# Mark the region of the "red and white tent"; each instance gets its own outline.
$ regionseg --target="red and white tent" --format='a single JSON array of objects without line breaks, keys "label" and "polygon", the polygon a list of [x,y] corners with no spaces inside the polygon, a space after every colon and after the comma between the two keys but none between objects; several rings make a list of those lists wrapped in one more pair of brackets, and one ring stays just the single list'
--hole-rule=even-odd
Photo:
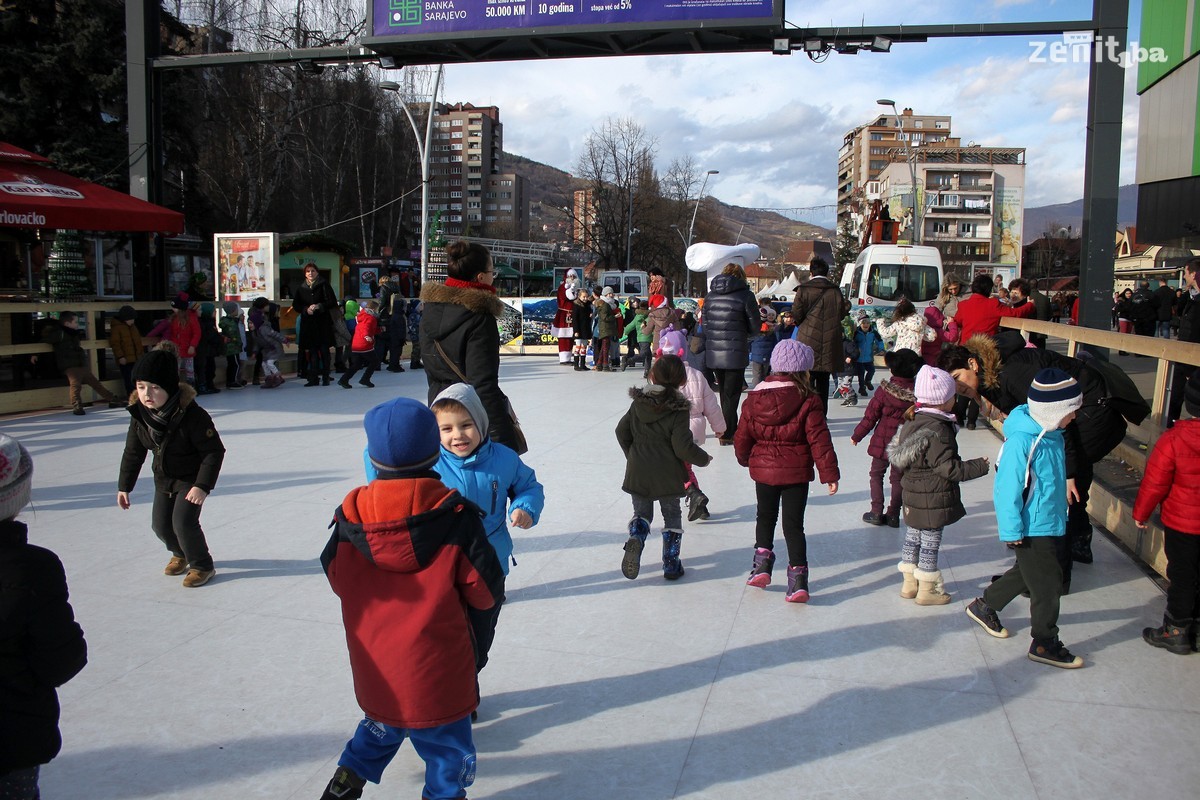
[{"label": "red and white tent", "polygon": [[171,210],[69,175],[51,168],[49,159],[0,141],[0,227],[67,229],[90,231],[183,233],[184,215]]}]

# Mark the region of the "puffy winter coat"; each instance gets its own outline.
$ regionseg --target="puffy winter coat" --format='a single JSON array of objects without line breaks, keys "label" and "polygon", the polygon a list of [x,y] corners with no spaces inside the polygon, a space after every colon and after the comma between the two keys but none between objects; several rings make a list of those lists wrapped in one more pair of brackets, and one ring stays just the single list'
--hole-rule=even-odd
[{"label": "puffy winter coat", "polygon": [[689,415],[689,426],[694,442],[702,446],[706,440],[706,421],[717,436],[723,436],[725,431],[725,423],[718,398],[700,371],[685,363],[687,381],[681,391],[690,404]]},{"label": "puffy winter coat", "polygon": [[210,494],[217,481],[225,451],[223,444],[208,413],[195,402],[196,390],[186,384],[180,384],[178,405],[168,422],[168,427],[161,445],[155,444],[146,421],[147,411],[138,399],[137,392],[132,392],[127,410],[131,417],[125,445],[119,468],[118,491],[129,492],[133,490],[147,453],[153,453],[152,468],[156,490],[168,493],[186,492],[195,486]]},{"label": "puffy winter coat", "polygon": [[706,367],[716,370],[744,370],[749,363],[750,337],[758,332],[761,322],[757,302],[744,279],[730,275],[718,275],[711,283],[703,309],[705,336]]},{"label": "puffy winter coat", "polygon": [[113,352],[114,360],[125,359],[128,364],[132,364],[143,354],[143,346],[141,334],[135,325],[129,325],[124,321],[113,318],[111,322],[109,345]]},{"label": "puffy winter coat", "polygon": [[600,338],[615,338],[621,329],[618,321],[620,312],[608,302],[602,299],[595,303],[594,310],[598,320],[598,334]]},{"label": "puffy winter coat", "polygon": [[651,342],[653,337],[651,332],[645,329],[645,324],[648,317],[648,311],[640,308],[634,313],[633,319],[626,324],[623,331],[623,336],[627,341],[631,336],[637,343],[647,342]]},{"label": "puffy winter coat", "polygon": [[170,318],[164,337],[176,344],[180,358],[194,358],[201,339],[201,328],[198,315],[189,308],[181,321],[179,314],[173,314]]},{"label": "puffy winter coat", "polygon": [[923,315],[919,313],[914,313],[902,319],[892,323],[881,319],[876,322],[876,327],[880,335],[886,339],[895,339],[893,350],[907,349],[920,355],[923,342],[935,342],[938,334],[926,323]]},{"label": "puffy winter coat", "polygon": [[819,471],[821,483],[833,483],[840,480],[839,467],[819,396],[813,392],[802,396],[790,378],[774,375],[766,378],[746,394],[734,440],[734,451],[740,465],[749,467],[751,478],[756,482],[774,486],[783,486],[811,482],[815,479],[814,467]]},{"label": "puffy winter coat", "polygon": [[616,437],[626,457],[626,468],[622,489],[627,493],[653,499],[683,496],[687,475],[684,463],[702,467],[710,462],[711,456],[695,444],[689,425],[689,403],[681,393],[673,388],[649,385],[629,389],[632,405],[616,426]]},{"label": "puffy winter coat", "polygon": [[815,357],[813,371],[834,373],[840,370],[839,362],[842,351],[841,346],[842,335],[841,322],[845,314],[845,302],[841,291],[826,276],[815,276],[797,286],[793,306],[793,319],[799,330],[796,338],[813,349]]},{"label": "puffy winter coat", "polygon": [[377,315],[366,309],[360,309],[356,318],[351,347],[352,351],[359,353],[370,352],[375,349],[375,343],[379,330],[379,321]]},{"label": "puffy winter coat", "polygon": [[1161,516],[1163,525],[1184,533],[1200,534],[1200,419],[1184,419],[1177,422],[1159,438],[1147,462],[1133,511],[1133,519],[1146,522],[1157,505],[1162,504]]},{"label": "puffy winter coat", "polygon": [[573,335],[576,340],[583,340],[591,338],[592,321],[592,302],[582,300],[577,298],[574,302],[573,307]]},{"label": "puffy winter coat", "polygon": [[1009,414],[1003,425],[1005,441],[998,458],[993,495],[1000,541],[1018,541],[1024,537],[1065,536],[1068,509],[1064,442],[1062,429],[1044,432],[1041,426],[1028,415],[1028,405],[1020,405]]},{"label": "puffy winter coat", "polygon": [[1097,462],[1123,440],[1128,426],[1124,418],[1107,403],[1107,387],[1100,374],[1087,367],[1084,361],[1047,350],[1024,347],[1024,340],[1017,331],[1005,331],[995,339],[988,337],[973,337],[965,345],[979,361],[983,372],[979,393],[1005,413],[1026,402],[1029,387],[1040,370],[1049,367],[1063,370],[1078,381],[1083,395],[1083,405],[1075,419],[1065,430],[1067,458],[1067,478],[1076,476],[1079,458],[1085,458],[1092,463]]},{"label": "puffy winter coat", "polygon": [[466,608],[487,609],[503,596],[503,574],[494,549],[486,541],[476,505],[432,477],[372,481],[369,485],[352,490],[335,512],[335,530],[320,560],[333,591],[340,598],[356,697],[365,714],[376,721],[399,728],[432,728],[464,718],[478,706],[474,650]]},{"label": "puffy winter coat", "polygon": [[985,297],[979,294],[973,294],[959,302],[954,318],[960,328],[960,338],[964,341],[979,333],[994,337],[999,330],[999,319],[1014,316],[1013,310],[1002,304],[994,297]]},{"label": "puffy winter coat", "polygon": [[945,343],[958,343],[959,335],[959,329],[957,324],[952,318],[948,326],[944,326],[945,316],[934,306],[928,306],[924,312],[926,324],[937,334],[933,341],[922,341],[919,353],[927,365],[935,366]]},{"label": "puffy winter coat", "polygon": [[902,426],[886,450],[892,465],[905,472],[902,480],[905,522],[910,528],[927,529],[940,529],[962,518],[965,514],[958,483],[986,475],[989,467],[983,457],[964,462],[959,457],[953,422],[936,414],[919,411]]},{"label": "puffy winter coat", "polygon": [[544,505],[544,491],[533,470],[522,462],[516,452],[504,445],[485,440],[474,452],[464,458],[442,449],[435,469],[447,486],[455,488],[478,505],[485,515],[483,522],[488,540],[495,550],[505,576],[513,557],[513,541],[507,525],[512,510],[520,509],[528,513],[535,525],[538,521]]},{"label": "puffy winter coat", "polygon": [[894,377],[889,380],[882,381],[869,402],[862,419],[851,434],[851,440],[857,444],[874,429],[867,453],[874,458],[887,458],[887,447],[904,421],[905,412],[914,405],[915,399],[913,392],[914,380],[898,377]]},{"label": "puffy winter coat", "polygon": [[77,674],[87,663],[87,647],[68,600],[68,591],[63,567],[57,556],[48,550],[28,544],[26,525],[14,520],[0,521],[0,775],[50,762],[60,751],[61,739],[58,726],[60,709],[56,689]]},{"label": "puffy winter coat", "polygon": [[224,341],[224,356],[236,356],[244,350],[245,344],[245,335],[239,318],[223,316],[219,323],[219,328]]},{"label": "puffy winter coat", "polygon": [[680,327],[681,315],[677,309],[669,307],[651,309],[648,313],[644,327],[648,329],[652,352],[658,348],[658,342],[661,332],[669,326]]},{"label": "puffy winter coat", "polygon": [[875,353],[884,351],[884,344],[882,338],[873,328],[864,331],[860,327],[855,329],[854,336],[854,341],[857,351],[856,361],[863,363],[872,363]]},{"label": "puffy winter coat", "polygon": [[492,440],[518,450],[516,432],[509,413],[510,403],[499,384],[500,342],[498,321],[503,312],[503,304],[494,293],[479,288],[426,283],[420,292],[424,307],[420,328],[421,354],[428,384],[428,402],[432,403],[444,388],[461,381],[439,352],[434,342],[439,343],[446,354],[465,375],[478,394],[489,417],[489,435]]},{"label": "puffy winter coat", "polygon": [[772,326],[751,341],[750,354],[749,358],[751,362],[762,364],[769,365],[771,353],[778,341],[776,328]]}]

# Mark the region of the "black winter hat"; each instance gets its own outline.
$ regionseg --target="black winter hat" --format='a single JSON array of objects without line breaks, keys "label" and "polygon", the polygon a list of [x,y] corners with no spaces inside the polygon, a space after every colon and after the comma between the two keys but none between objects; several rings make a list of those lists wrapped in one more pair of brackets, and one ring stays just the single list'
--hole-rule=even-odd
[{"label": "black winter hat", "polygon": [[151,350],[141,357],[134,365],[131,376],[132,381],[141,381],[157,385],[167,392],[168,396],[174,395],[179,389],[178,364],[177,358],[171,353],[161,350]]},{"label": "black winter hat", "polygon": [[885,363],[895,377],[914,380],[921,367],[926,362],[915,352],[906,348],[886,352],[884,358]]},{"label": "black winter hat", "polygon": [[1193,418],[1200,418],[1200,369],[1195,369],[1192,374],[1186,385],[1184,395],[1184,404],[1186,409]]},{"label": "black winter hat", "polygon": [[125,305],[120,307],[120,308],[116,314],[116,319],[123,321],[127,321],[135,319],[136,315],[135,309],[129,305]]}]

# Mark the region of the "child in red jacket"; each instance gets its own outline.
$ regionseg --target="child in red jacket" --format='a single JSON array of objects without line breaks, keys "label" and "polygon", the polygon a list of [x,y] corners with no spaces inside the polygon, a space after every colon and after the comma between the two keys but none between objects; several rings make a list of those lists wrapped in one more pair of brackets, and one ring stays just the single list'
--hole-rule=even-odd
[{"label": "child in red jacket", "polygon": [[1158,441],[1148,460],[1133,511],[1133,520],[1143,530],[1154,508],[1161,503],[1161,519],[1164,529],[1164,549],[1167,560],[1166,574],[1169,581],[1166,609],[1161,627],[1143,629],[1143,638],[1147,643],[1175,654],[1187,654],[1196,650],[1197,627],[1200,623],[1200,520],[1196,512],[1200,505],[1200,369],[1186,383],[1184,403],[1191,418],[1177,421]]},{"label": "child in red jacket", "polygon": [[740,465],[747,466],[756,485],[757,503],[756,544],[748,585],[763,588],[770,584],[775,557],[773,550],[774,531],[782,503],[784,536],[788,550],[786,602],[804,603],[809,599],[808,566],[804,528],[804,515],[815,465],[831,496],[837,492],[840,475],[820,396],[812,390],[808,374],[814,364],[814,350],[799,341],[788,339],[778,343],[771,354],[771,374],[747,393],[734,439],[735,454]]},{"label": "child in red jacket", "polygon": [[379,363],[375,344],[379,326],[378,315],[378,300],[369,300],[360,309],[356,318],[351,347],[351,355],[349,368],[342,376],[338,382],[341,388],[351,389],[350,380],[360,368],[365,366],[365,371],[359,383],[364,387],[375,388],[370,379],[378,367]]},{"label": "child in red jacket", "polygon": [[477,506],[443,484],[432,470],[440,455],[440,435],[434,414],[415,399],[399,398],[372,408],[364,417],[368,457],[378,476],[366,486],[353,489],[334,513],[335,531],[320,558],[327,577],[341,604],[356,697],[365,715],[343,752],[322,800],[360,798],[365,781],[376,783],[407,737],[426,764],[423,798],[463,798],[475,775],[475,755],[470,718],[478,703],[474,650],[467,608],[487,610],[503,595],[503,572],[493,547],[488,543]]}]

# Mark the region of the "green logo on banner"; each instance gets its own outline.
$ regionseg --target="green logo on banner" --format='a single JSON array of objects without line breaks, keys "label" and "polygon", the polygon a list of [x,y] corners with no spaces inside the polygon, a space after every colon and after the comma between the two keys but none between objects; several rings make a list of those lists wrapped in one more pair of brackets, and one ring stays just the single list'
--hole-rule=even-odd
[{"label": "green logo on banner", "polygon": [[422,0],[389,0],[389,11],[388,20],[389,26],[394,27],[417,25],[421,23]]}]

